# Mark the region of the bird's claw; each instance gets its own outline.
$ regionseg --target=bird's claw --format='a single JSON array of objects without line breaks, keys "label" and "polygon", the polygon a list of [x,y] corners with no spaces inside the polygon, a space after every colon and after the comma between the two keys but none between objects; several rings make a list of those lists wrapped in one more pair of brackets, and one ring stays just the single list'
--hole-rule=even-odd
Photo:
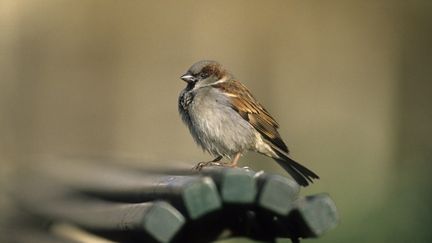
[{"label": "bird's claw", "polygon": [[192,168],[194,169],[192,170],[201,171],[204,167],[213,166],[223,166],[223,164],[219,162],[209,161],[207,162],[200,162]]}]

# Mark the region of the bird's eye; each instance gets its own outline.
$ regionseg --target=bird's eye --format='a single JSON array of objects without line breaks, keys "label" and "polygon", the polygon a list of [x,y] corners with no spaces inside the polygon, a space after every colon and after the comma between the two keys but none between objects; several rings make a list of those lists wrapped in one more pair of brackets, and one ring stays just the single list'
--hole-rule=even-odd
[{"label": "bird's eye", "polygon": [[209,73],[205,72],[202,72],[200,75],[201,78],[204,79],[208,77],[209,77]]}]

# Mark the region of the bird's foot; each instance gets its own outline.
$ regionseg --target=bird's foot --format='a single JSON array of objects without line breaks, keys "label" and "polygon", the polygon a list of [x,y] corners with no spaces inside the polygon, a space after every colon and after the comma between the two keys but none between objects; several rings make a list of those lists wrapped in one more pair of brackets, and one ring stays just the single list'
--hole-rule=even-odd
[{"label": "bird's foot", "polygon": [[225,162],[221,164],[223,165],[221,166],[233,168],[237,168],[238,167],[237,163],[227,162]]},{"label": "bird's foot", "polygon": [[212,161],[207,161],[209,162],[200,162],[193,167],[193,170],[200,171],[205,167],[214,166],[224,166],[224,163]]}]

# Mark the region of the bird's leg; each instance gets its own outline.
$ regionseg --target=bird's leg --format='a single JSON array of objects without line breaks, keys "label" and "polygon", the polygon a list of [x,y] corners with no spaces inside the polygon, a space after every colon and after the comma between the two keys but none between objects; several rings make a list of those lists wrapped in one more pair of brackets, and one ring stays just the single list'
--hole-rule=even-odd
[{"label": "bird's leg", "polygon": [[220,155],[219,156],[210,161],[204,162],[200,162],[192,168],[195,170],[200,171],[203,167],[210,166],[221,166],[221,163],[218,162],[224,157]]},{"label": "bird's leg", "polygon": [[232,162],[224,163],[222,164],[225,166],[234,168],[237,167],[237,164],[241,156],[241,152],[239,152],[235,154],[233,160],[230,161]]}]

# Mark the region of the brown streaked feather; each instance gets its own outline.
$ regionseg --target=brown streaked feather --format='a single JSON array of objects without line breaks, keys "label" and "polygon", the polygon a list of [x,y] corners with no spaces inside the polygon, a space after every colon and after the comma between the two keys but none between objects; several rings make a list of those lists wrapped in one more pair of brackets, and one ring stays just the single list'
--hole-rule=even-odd
[{"label": "brown streaked feather", "polygon": [[216,84],[213,87],[223,90],[230,99],[233,109],[237,111],[241,117],[248,121],[266,140],[270,142],[275,146],[287,153],[289,152],[287,146],[283,141],[277,130],[279,127],[278,123],[271,116],[268,112],[253,96],[247,88],[247,87],[238,81],[234,80],[230,80],[228,81]]}]

